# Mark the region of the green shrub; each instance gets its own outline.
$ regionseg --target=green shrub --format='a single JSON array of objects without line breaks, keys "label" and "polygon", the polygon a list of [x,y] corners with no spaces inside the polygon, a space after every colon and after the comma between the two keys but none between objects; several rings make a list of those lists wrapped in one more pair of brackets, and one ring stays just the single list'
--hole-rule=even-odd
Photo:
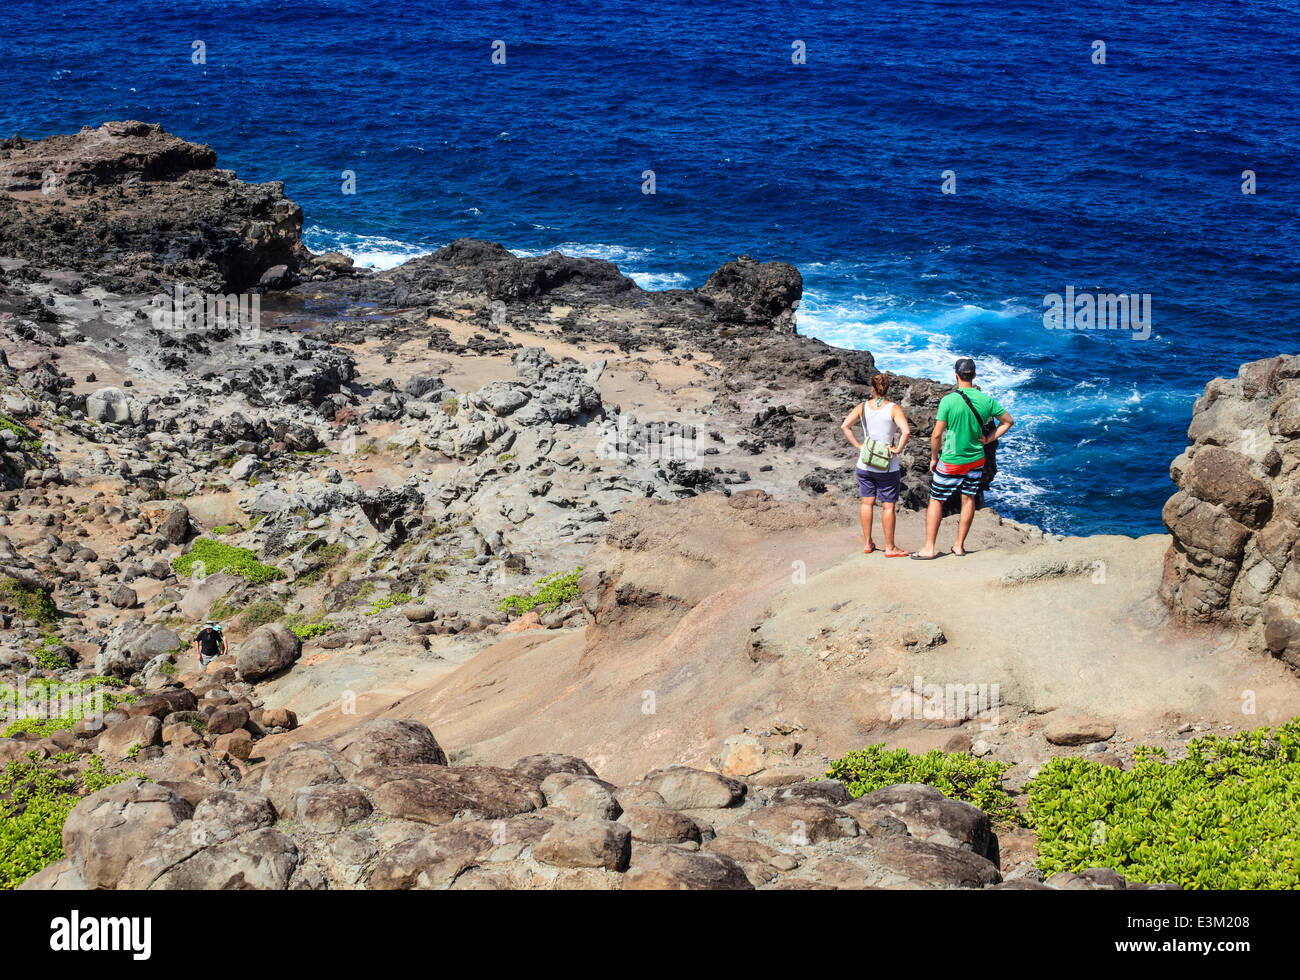
[{"label": "green shrub", "polygon": [[407,593],[403,592],[382,597],[372,602],[371,608],[364,614],[368,616],[374,615],[384,610],[392,608],[395,606],[411,602],[411,596]]},{"label": "green shrub", "polygon": [[294,624],[290,628],[299,639],[304,641],[318,637],[336,628],[334,623],[328,622],[317,622],[313,623],[300,623]]},{"label": "green shrub", "polygon": [[1011,797],[1002,786],[1002,777],[1011,764],[971,756],[964,753],[944,753],[936,749],[918,756],[903,749],[887,749],[882,742],[851,752],[832,763],[825,776],[841,781],[854,798],[884,787],[905,783],[920,783],[939,789],[945,796],[972,804],[987,812],[999,825],[1023,824],[1024,820]]},{"label": "green shrub", "polygon": [[232,532],[236,532],[240,530],[239,525],[219,525],[212,528],[210,534],[221,536]]},{"label": "green shrub", "polygon": [[182,577],[190,577],[196,563],[202,562],[204,575],[211,575],[222,571],[240,576],[253,583],[260,583],[284,578],[286,574],[282,570],[258,561],[255,554],[248,549],[230,545],[208,538],[198,538],[193,544],[190,551],[173,559],[173,569]]},{"label": "green shrub", "polygon": [[[34,713],[14,720],[0,731],[0,737],[8,738],[21,733],[27,733],[45,737],[61,730],[71,729],[76,722],[87,715],[109,710],[118,705],[138,701],[138,695],[120,694],[109,691],[95,692],[96,687],[120,686],[120,682],[101,678],[89,678],[82,681],[68,683],[46,680],[30,683],[26,689],[27,701],[46,699],[62,707],[67,703],[67,710],[48,717]],[[11,689],[4,687],[5,701],[17,700],[8,696]],[[87,700],[80,695],[92,695]],[[67,702],[62,702],[63,697],[69,698]]]},{"label": "green shrub", "polygon": [[64,760],[41,760],[30,757],[28,761],[11,761],[0,773],[0,889],[11,890],[40,870],[63,857],[61,831],[67,815],[84,794],[92,793],[137,774],[108,772],[99,756],[91,756],[84,774],[66,778],[58,774]]},{"label": "green shrub", "polygon": [[329,570],[337,565],[348,552],[347,546],[339,542],[331,544],[324,544],[311,553],[311,557],[315,560],[315,564],[306,572],[296,577],[294,581],[296,585],[309,585],[317,581]]},{"label": "green shrub", "polygon": [[282,605],[268,599],[256,601],[245,608],[239,618],[240,625],[246,630],[251,630],[263,625],[274,622],[281,621],[285,618],[285,611]]},{"label": "green shrub", "polygon": [[581,570],[581,566],[566,574],[557,573],[537,579],[534,584],[536,591],[528,595],[513,594],[501,600],[498,604],[498,609],[520,615],[537,608],[540,613],[548,613],[570,601],[577,599],[579,595],[578,580]]},{"label": "green shrub", "polygon": [[42,442],[36,437],[37,433],[6,415],[0,414],[0,429],[14,432],[20,438],[20,444],[24,450],[33,455],[41,453],[43,446]]},{"label": "green shrub", "polygon": [[1171,882],[1190,889],[1300,889],[1300,718],[1275,729],[1263,728],[1229,737],[1208,736],[1190,741],[1186,758],[1169,763],[1161,750],[1137,749],[1133,768],[1126,771],[1078,758],[1059,758],[1049,761],[1030,785],[1029,814],[1039,838],[1039,868],[1047,874],[1108,866],[1134,882]]},{"label": "green shrub", "polygon": [[64,669],[68,666],[68,662],[56,652],[60,649],[66,649],[59,638],[52,634],[45,634],[40,644],[35,647],[32,652],[38,666],[45,670],[59,670]]},{"label": "green shrub", "polygon": [[33,620],[42,625],[50,625],[57,621],[58,611],[49,591],[24,585],[14,578],[7,577],[0,580],[0,596],[16,608],[21,618]]}]

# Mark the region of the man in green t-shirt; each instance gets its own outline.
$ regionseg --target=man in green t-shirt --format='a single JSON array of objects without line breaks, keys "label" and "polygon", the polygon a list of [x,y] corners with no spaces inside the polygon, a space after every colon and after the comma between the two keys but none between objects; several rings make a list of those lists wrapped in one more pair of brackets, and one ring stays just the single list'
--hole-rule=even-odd
[{"label": "man in green t-shirt", "polygon": [[[961,358],[954,364],[958,390],[945,395],[940,401],[931,438],[931,482],[926,524],[927,538],[925,549],[910,556],[914,559],[929,560],[937,556],[936,545],[944,504],[955,492],[961,495],[959,524],[953,555],[965,556],[964,543],[973,520],[976,496],[980,489],[985,458],[985,445],[1000,439],[1015,422],[995,399],[974,387],[976,367],[972,358]],[[984,436],[983,429],[992,418],[999,423],[994,431]]]}]

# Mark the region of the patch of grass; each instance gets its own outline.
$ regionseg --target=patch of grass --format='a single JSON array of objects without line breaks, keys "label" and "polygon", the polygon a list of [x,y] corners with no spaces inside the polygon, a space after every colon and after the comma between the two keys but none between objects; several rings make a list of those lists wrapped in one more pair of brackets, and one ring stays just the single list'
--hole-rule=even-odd
[{"label": "patch of grass", "polygon": [[825,776],[841,781],[854,799],[884,787],[905,783],[919,783],[934,787],[950,798],[967,802],[987,812],[995,823],[1002,825],[1023,824],[1024,819],[1008,792],[1002,786],[1002,777],[1011,764],[971,756],[964,753],[944,753],[937,749],[918,756],[903,749],[887,749],[882,742],[852,752],[831,763]]},{"label": "patch of grass", "polygon": [[0,430],[9,430],[19,437],[21,447],[32,455],[40,454],[43,448],[42,442],[36,437],[36,433],[32,430],[6,415],[0,414]]},{"label": "patch of grass", "polygon": [[250,519],[248,527],[250,530],[255,527],[264,520],[265,516],[264,514],[257,514]]},{"label": "patch of grass", "polygon": [[329,622],[304,622],[292,625],[290,628],[299,639],[304,641],[318,637],[327,633],[336,628],[336,624]]},{"label": "patch of grass", "polygon": [[454,417],[458,412],[459,408],[459,399],[450,397],[443,400],[441,404],[441,409],[446,415]]},{"label": "patch of grass", "polygon": [[222,571],[242,577],[251,582],[260,583],[285,578],[285,573],[278,568],[261,563],[251,550],[226,544],[209,538],[198,538],[189,551],[173,559],[173,567],[179,576],[190,577],[197,563],[201,562],[204,575],[211,575]]},{"label": "patch of grass", "polygon": [[[94,692],[95,685],[90,682],[103,679],[94,678],[61,687],[48,686],[35,694],[36,684],[30,685],[27,692],[29,701],[42,698],[63,706],[61,696],[73,699],[79,694],[99,694],[90,698],[77,701],[60,714],[49,716],[32,715],[14,720],[0,732],[0,737],[9,738],[23,733],[46,737],[57,731],[71,729],[77,721],[88,715],[110,710],[120,704],[136,702],[139,696],[130,694],[118,694],[110,691]],[[58,682],[44,681],[44,685],[53,685]],[[77,684],[85,685],[78,691]]]},{"label": "patch of grass", "polygon": [[380,612],[412,601],[411,596],[407,593],[403,592],[382,597],[372,602],[371,607],[364,615],[372,616]]},{"label": "patch of grass", "polygon": [[208,619],[218,623],[235,619],[241,611],[241,607],[234,605],[224,596],[218,598],[211,606],[209,610]]},{"label": "patch of grass", "polygon": [[1186,889],[1300,889],[1300,718],[1274,729],[1266,727],[1228,737],[1212,735],[1190,741],[1186,758],[1170,763],[1162,750],[1136,749],[1133,768],[1126,771],[1079,758],[1054,758],[1045,765],[1029,787],[1029,816],[1038,836],[1038,866],[1045,874],[1108,866],[1136,883],[1173,882]]},{"label": "patch of grass", "polygon": [[249,631],[270,623],[285,620],[285,611],[283,606],[273,600],[264,599],[256,601],[244,609],[239,618],[239,622],[242,628]]},{"label": "patch of grass", "polygon": [[15,607],[21,618],[34,620],[41,625],[50,625],[58,620],[58,611],[49,591],[24,585],[15,578],[6,577],[0,580],[0,597]]},{"label": "patch of grass", "polygon": [[61,835],[67,815],[82,797],[139,774],[109,771],[99,756],[90,756],[85,772],[66,778],[59,773],[64,760],[40,760],[31,752],[27,761],[12,760],[0,773],[0,890],[12,890],[29,877],[64,856]]},{"label": "patch of grass", "polygon": [[69,663],[55,653],[59,649],[67,649],[60,639],[55,635],[47,633],[43,635],[41,642],[35,646],[32,652],[38,666],[45,670],[60,670],[68,667]]},{"label": "patch of grass", "polygon": [[526,595],[513,594],[501,600],[498,604],[498,609],[520,615],[534,609],[542,613],[547,613],[579,597],[578,579],[581,571],[581,566],[566,574],[557,573],[537,579],[534,583],[536,591]]},{"label": "patch of grass", "polygon": [[164,662],[159,668],[160,672],[167,676],[174,676],[177,672],[177,668],[175,664],[171,662]]},{"label": "patch of grass", "polygon": [[240,525],[219,525],[212,528],[210,533],[214,535],[220,536],[232,533],[236,533],[241,530]]}]

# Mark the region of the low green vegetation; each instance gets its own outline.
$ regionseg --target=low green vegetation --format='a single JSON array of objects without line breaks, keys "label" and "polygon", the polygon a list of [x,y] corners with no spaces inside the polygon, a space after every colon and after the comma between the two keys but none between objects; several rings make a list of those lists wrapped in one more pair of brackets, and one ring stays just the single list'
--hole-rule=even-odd
[{"label": "low green vegetation", "polygon": [[882,742],[851,752],[831,764],[825,776],[841,781],[852,797],[857,798],[877,789],[903,783],[919,783],[934,787],[950,798],[964,801],[982,809],[999,825],[1024,824],[1024,819],[1010,795],[1002,786],[1002,777],[1011,764],[974,757],[964,753],[944,753],[936,749],[918,756],[903,749],[888,749]]},{"label": "low green vegetation", "polygon": [[334,623],[326,622],[319,622],[309,623],[305,622],[292,625],[290,628],[299,639],[304,641],[318,637],[336,628]]},{"label": "low green vegetation", "polygon": [[[9,723],[0,733],[0,737],[10,738],[23,733],[46,737],[57,731],[71,729],[78,720],[138,700],[137,695],[114,692],[105,688],[120,686],[119,680],[95,677],[76,682],[66,683],[50,680],[33,681],[25,687],[25,699],[19,696],[20,692],[14,688],[0,687],[0,704],[12,704],[15,709],[32,712]],[[39,705],[33,710],[32,705],[37,702],[45,702],[44,706]],[[53,708],[66,709],[56,713],[50,713]]]},{"label": "low green vegetation", "polygon": [[208,538],[198,538],[189,551],[173,559],[173,567],[179,576],[189,577],[200,562],[204,576],[224,572],[240,576],[251,582],[260,583],[285,578],[285,573],[278,568],[261,563],[253,552],[248,549],[227,544]]},{"label": "low green vegetation", "polygon": [[459,409],[459,400],[454,397],[447,397],[441,404],[441,409],[447,416],[455,416]]},{"label": "low green vegetation", "polygon": [[83,773],[68,777],[61,774],[63,767],[72,760],[65,753],[50,760],[41,760],[30,752],[26,761],[10,761],[0,773],[0,890],[12,890],[33,874],[63,857],[61,834],[67,815],[82,797],[139,774],[109,771],[98,756],[91,756]]},{"label": "low green vegetation", "polygon": [[262,599],[254,602],[245,608],[239,617],[240,626],[245,630],[249,631],[271,623],[285,620],[285,611],[282,605],[270,599]]},{"label": "low green vegetation", "polygon": [[69,666],[68,662],[57,652],[62,649],[66,649],[63,643],[57,636],[48,633],[43,635],[40,643],[35,646],[32,652],[38,666],[45,670],[60,670]]},{"label": "low green vegetation", "polygon": [[534,584],[536,591],[525,595],[513,594],[501,600],[498,604],[499,609],[518,615],[536,609],[541,613],[547,613],[579,597],[578,579],[581,571],[581,566],[566,574],[558,573],[537,579]]},{"label": "low green vegetation", "polygon": [[214,535],[220,536],[240,531],[242,529],[237,525],[219,525],[213,527],[210,533]]},{"label": "low green vegetation", "polygon": [[241,608],[233,603],[223,596],[214,601],[209,610],[208,618],[217,623],[233,620],[240,614]]},{"label": "low green vegetation", "polygon": [[370,616],[391,608],[411,602],[412,598],[408,593],[402,592],[382,597],[373,601],[370,609],[364,614]]},{"label": "low green vegetation", "polygon": [[41,625],[50,625],[58,620],[58,610],[49,592],[33,586],[27,586],[12,577],[0,578],[0,598],[16,608],[21,618],[35,621]]},{"label": "low green vegetation", "polygon": [[296,577],[294,581],[296,585],[304,586],[312,584],[319,580],[331,569],[337,566],[348,553],[348,549],[346,545],[340,542],[329,544],[324,544],[314,550],[310,555],[316,563],[305,573]]},{"label": "low green vegetation", "polygon": [[0,414],[0,430],[7,430],[12,432],[20,439],[20,444],[24,450],[33,455],[39,454],[43,450],[43,445],[32,430],[6,415]]},{"label": "low green vegetation", "polygon": [[1189,889],[1300,889],[1300,718],[1275,729],[1263,728],[1228,737],[1208,736],[1190,741],[1186,758],[1170,763],[1162,750],[1137,749],[1133,767],[1127,771],[1078,758],[1057,758],[1047,762],[1029,788],[1029,814],[1039,839],[1039,867],[1045,874],[1106,866],[1139,883],[1172,882]]}]

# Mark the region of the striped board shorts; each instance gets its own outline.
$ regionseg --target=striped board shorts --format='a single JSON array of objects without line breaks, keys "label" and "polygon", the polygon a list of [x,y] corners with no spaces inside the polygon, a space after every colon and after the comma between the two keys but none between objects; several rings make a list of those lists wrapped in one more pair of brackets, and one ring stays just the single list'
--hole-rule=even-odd
[{"label": "striped board shorts", "polygon": [[944,503],[956,492],[969,496],[976,496],[980,489],[984,462],[982,459],[972,464],[958,465],[948,464],[940,461],[932,473],[930,487],[930,498]]}]

